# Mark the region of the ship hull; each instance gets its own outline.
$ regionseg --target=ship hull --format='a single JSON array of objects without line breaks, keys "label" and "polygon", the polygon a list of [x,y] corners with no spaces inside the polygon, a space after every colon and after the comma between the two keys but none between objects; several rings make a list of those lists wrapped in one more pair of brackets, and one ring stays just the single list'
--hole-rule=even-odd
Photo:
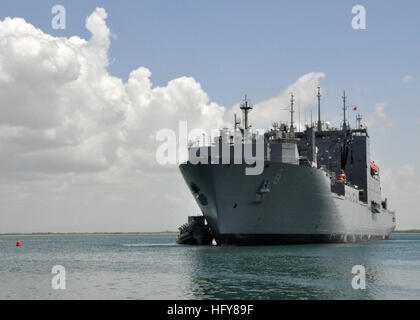
[{"label": "ship hull", "polygon": [[[375,213],[364,203],[352,197],[341,196],[331,192],[331,180],[324,171],[313,168],[276,162],[267,162],[263,174],[254,176],[245,175],[245,165],[224,164],[196,165],[185,163],[180,165],[181,172],[208,223],[218,245],[264,245],[322,243],[363,241],[378,239],[386,239],[395,228],[395,216],[393,212],[382,209]],[[268,190],[262,190],[261,186],[268,181]]]},{"label": "ship hull", "polygon": [[299,244],[332,243],[352,242],[361,241],[379,240],[388,239],[389,236],[377,235],[371,236],[357,237],[355,240],[351,239],[344,240],[346,235],[311,234],[310,234],[221,234],[217,235],[218,241],[221,245],[248,245],[246,246],[255,245],[290,245]]}]

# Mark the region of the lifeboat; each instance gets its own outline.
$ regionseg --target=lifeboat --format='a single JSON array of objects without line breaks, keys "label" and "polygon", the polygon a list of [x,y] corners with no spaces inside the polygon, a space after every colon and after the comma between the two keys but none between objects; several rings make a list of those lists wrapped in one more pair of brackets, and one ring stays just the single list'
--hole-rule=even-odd
[{"label": "lifeboat", "polygon": [[377,174],[379,171],[379,167],[376,165],[374,161],[370,161],[370,166],[372,175],[373,174]]},{"label": "lifeboat", "polygon": [[345,173],[341,173],[343,174],[339,174],[337,177],[337,181],[338,183],[342,183],[346,182],[347,178]]}]

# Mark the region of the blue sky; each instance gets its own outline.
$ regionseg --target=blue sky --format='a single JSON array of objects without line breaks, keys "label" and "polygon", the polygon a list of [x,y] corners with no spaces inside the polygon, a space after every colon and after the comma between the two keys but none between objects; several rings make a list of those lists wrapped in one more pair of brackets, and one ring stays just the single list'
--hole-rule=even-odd
[{"label": "blue sky", "polygon": [[[153,85],[164,86],[170,80],[183,76],[192,76],[199,82],[212,101],[228,108],[237,102],[246,94],[255,102],[263,101],[278,94],[303,75],[310,72],[324,72],[327,76],[320,82],[325,91],[322,103],[323,113],[331,119],[340,115],[342,90],[346,89],[350,104],[358,106],[358,111],[367,117],[375,112],[375,103],[386,102],[386,114],[397,123],[392,129],[382,130],[380,126],[370,128],[373,155],[386,167],[396,170],[407,164],[415,168],[418,176],[420,111],[418,94],[420,87],[420,34],[420,1],[340,1],[336,0],[300,1],[182,1],[3,1],[0,5],[0,21],[7,17],[20,17],[47,33],[57,37],[68,37],[76,35],[89,40],[90,33],[85,26],[85,19],[98,7],[104,7],[108,14],[106,23],[116,38],[112,41],[109,53],[111,64],[108,69],[111,74],[126,80],[130,72],[140,66],[144,66],[151,70]],[[66,30],[54,30],[51,26],[51,8],[58,3],[66,8]],[[353,5],[365,5],[367,30],[353,30],[351,26]],[[401,81],[405,75],[411,75],[413,80],[406,82]],[[354,123],[354,112],[350,119]]]},{"label": "blue sky", "polygon": [[[109,15],[107,23],[118,39],[111,46],[111,59],[115,59],[109,70],[114,74],[126,79],[129,72],[141,64],[152,70],[154,83],[159,85],[179,76],[193,75],[216,102],[229,106],[246,92],[257,101],[272,96],[302,74],[312,71],[323,71],[328,75],[323,84],[330,92],[331,104],[335,90],[348,89],[354,100],[359,98],[355,92],[351,92],[352,87],[365,87],[371,90],[372,99],[382,99],[406,105],[411,99],[409,86],[403,86],[400,80],[404,75],[418,72],[420,47],[418,14],[420,7],[419,1],[372,1],[320,1],[213,1],[82,1],[2,1],[0,16],[20,16],[46,32],[58,36],[78,35],[85,38],[90,36],[84,25],[85,19],[98,5],[104,7]],[[367,9],[367,30],[354,31],[351,27],[351,6],[361,3]],[[67,11],[67,30],[54,30],[51,26],[51,7],[55,4],[63,4]]]}]

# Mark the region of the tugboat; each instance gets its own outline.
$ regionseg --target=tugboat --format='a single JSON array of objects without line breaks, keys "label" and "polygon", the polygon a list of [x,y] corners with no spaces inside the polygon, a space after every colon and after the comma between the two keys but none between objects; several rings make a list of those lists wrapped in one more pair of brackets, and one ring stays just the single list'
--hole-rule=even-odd
[{"label": "tugboat", "polygon": [[175,241],[179,244],[204,245],[211,245],[213,238],[209,226],[205,222],[204,216],[188,216],[188,223],[185,224],[178,228],[180,232]]}]

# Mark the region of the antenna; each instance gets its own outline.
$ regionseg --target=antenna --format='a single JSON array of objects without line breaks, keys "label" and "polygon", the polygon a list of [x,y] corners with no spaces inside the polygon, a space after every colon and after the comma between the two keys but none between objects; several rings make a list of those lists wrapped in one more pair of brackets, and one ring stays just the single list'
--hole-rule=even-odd
[{"label": "antenna", "polygon": [[291,93],[291,98],[290,102],[291,102],[290,110],[291,116],[291,121],[290,130],[292,137],[294,133],[294,125],[293,116],[294,110],[293,106],[294,108],[294,103],[295,101],[293,93]]},{"label": "antenna", "polygon": [[243,101],[242,101],[240,105],[240,109],[243,111],[244,123],[244,129],[246,130],[249,128],[248,123],[248,115],[249,111],[253,109],[253,105],[248,101],[246,95],[245,96],[245,97]]},{"label": "antenna", "polygon": [[344,89],[343,94],[343,117],[344,115],[343,122],[343,131],[346,131],[347,127],[346,122],[346,97],[347,99],[346,94]]},{"label": "antenna", "polygon": [[[321,118],[321,114],[320,99],[321,99],[320,86],[317,87],[318,91],[318,95],[317,93],[318,101],[318,132],[321,132],[322,130]],[[311,121],[312,123],[312,120]]]}]

